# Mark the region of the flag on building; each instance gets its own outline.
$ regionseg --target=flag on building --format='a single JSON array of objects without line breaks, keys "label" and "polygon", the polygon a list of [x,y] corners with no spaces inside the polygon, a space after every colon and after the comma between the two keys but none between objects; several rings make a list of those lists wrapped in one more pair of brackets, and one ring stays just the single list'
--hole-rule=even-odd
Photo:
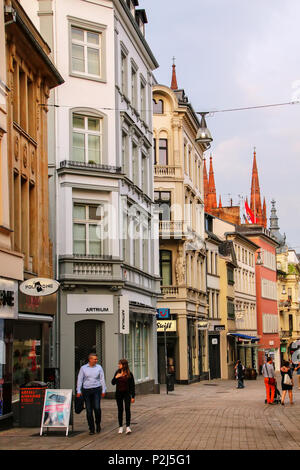
[{"label": "flag on building", "polygon": [[245,202],[245,217],[248,223],[252,223],[252,224],[256,223],[256,220],[254,214],[251,210],[248,204],[247,199]]}]

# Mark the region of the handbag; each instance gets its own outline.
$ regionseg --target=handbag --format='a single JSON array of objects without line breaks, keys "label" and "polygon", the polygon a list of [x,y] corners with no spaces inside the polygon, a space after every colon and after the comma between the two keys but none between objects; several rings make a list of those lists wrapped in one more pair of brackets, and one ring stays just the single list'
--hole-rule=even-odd
[{"label": "handbag", "polygon": [[284,383],[286,385],[292,385],[292,381],[288,373],[285,373],[284,378],[283,384]]},{"label": "handbag", "polygon": [[84,407],[84,400],[83,396],[77,397],[76,395],[75,400],[75,412],[76,414],[80,414],[83,411]]},{"label": "handbag", "polygon": [[265,369],[268,376],[268,381],[269,385],[275,385],[276,381],[275,378],[271,377],[269,377],[267,365],[265,363],[264,367],[265,365]]}]

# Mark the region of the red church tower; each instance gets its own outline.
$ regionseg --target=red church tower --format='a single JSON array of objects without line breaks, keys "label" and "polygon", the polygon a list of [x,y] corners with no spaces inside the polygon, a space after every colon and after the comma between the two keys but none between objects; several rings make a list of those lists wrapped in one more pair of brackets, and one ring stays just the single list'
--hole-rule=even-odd
[{"label": "red church tower", "polygon": [[262,207],[261,201],[259,181],[257,166],[256,157],[256,149],[254,148],[253,164],[252,173],[251,189],[250,208],[254,215],[256,224],[267,228],[266,205],[265,198]]}]

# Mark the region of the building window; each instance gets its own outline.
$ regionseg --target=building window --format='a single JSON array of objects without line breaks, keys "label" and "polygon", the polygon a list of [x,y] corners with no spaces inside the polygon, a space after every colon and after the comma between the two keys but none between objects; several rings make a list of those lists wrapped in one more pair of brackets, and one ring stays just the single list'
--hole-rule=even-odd
[{"label": "building window", "polygon": [[14,327],[13,356],[13,380],[12,401],[18,401],[20,386],[29,382],[43,379],[42,378],[42,332],[40,324],[36,324],[32,322],[23,323],[18,321]]},{"label": "building window", "polygon": [[171,219],[171,193],[167,191],[155,191],[154,194],[154,199],[155,203],[159,205],[159,220],[162,221],[170,221]]},{"label": "building window", "polygon": [[235,309],[234,302],[232,300],[228,300],[227,303],[227,313],[228,319],[234,319],[235,317]]},{"label": "building window", "polygon": [[160,250],[160,275],[162,279],[161,283],[162,283],[163,286],[168,286],[172,285],[172,252],[168,250]]},{"label": "building window", "polygon": [[153,113],[156,114],[163,114],[164,112],[164,104],[162,99],[161,101],[161,99],[157,101],[154,99],[153,100]]},{"label": "building window", "polygon": [[135,67],[132,66],[131,69],[131,102],[132,106],[136,108],[137,106],[137,72],[135,68]]},{"label": "building window", "polygon": [[127,175],[128,175],[129,167],[128,145],[128,137],[127,133],[123,132],[122,133],[122,171]]},{"label": "building window", "polygon": [[102,230],[103,210],[103,206],[99,206],[79,204],[74,204],[73,213],[73,253],[76,255],[90,255],[101,256],[103,253],[103,237]]},{"label": "building window", "polygon": [[72,114],[72,160],[87,163],[94,163],[98,164],[102,163],[102,119],[95,117],[78,114]]},{"label": "building window", "polygon": [[121,52],[121,90],[124,95],[127,95],[128,91],[127,86],[127,58],[126,54],[122,51]]},{"label": "building window", "polygon": [[84,75],[98,78],[101,77],[101,33],[89,31],[72,26],[71,29],[72,51],[72,72]]},{"label": "building window", "polygon": [[144,81],[144,80],[141,79],[140,86],[140,112],[141,116],[144,121],[146,120],[146,85]]},{"label": "building window", "polygon": [[231,267],[227,267],[227,276],[228,284],[230,285],[234,285],[234,271]]},{"label": "building window", "polygon": [[125,356],[128,361],[130,369],[134,376],[136,381],[147,379],[149,375],[148,367],[149,357],[149,347],[150,325],[146,322],[142,320],[130,321],[130,331],[129,335],[125,335]]},{"label": "building window", "polygon": [[168,140],[166,139],[159,139],[159,165],[163,165],[164,166],[168,165]]}]

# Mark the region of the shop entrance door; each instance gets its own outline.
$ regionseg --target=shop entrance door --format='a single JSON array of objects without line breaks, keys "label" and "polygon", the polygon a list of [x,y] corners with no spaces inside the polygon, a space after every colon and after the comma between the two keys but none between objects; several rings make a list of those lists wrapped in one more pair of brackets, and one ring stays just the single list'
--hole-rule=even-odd
[{"label": "shop entrance door", "polygon": [[77,378],[80,367],[88,362],[88,357],[89,353],[94,352],[98,355],[98,361],[104,369],[104,349],[103,326],[103,322],[95,320],[84,320],[76,323],[75,326],[75,379],[77,382]]},{"label": "shop entrance door", "polygon": [[220,364],[220,336],[218,335],[209,335],[209,354],[210,374],[210,378],[212,379],[219,378],[221,377]]},{"label": "shop entrance door", "polygon": [[[160,340],[158,343],[158,380],[160,384],[166,384],[166,373],[165,358],[165,354],[164,341]],[[171,374],[175,376],[176,369],[175,358],[175,341],[171,341],[170,338],[167,342],[167,352],[168,370],[168,374]]]}]

